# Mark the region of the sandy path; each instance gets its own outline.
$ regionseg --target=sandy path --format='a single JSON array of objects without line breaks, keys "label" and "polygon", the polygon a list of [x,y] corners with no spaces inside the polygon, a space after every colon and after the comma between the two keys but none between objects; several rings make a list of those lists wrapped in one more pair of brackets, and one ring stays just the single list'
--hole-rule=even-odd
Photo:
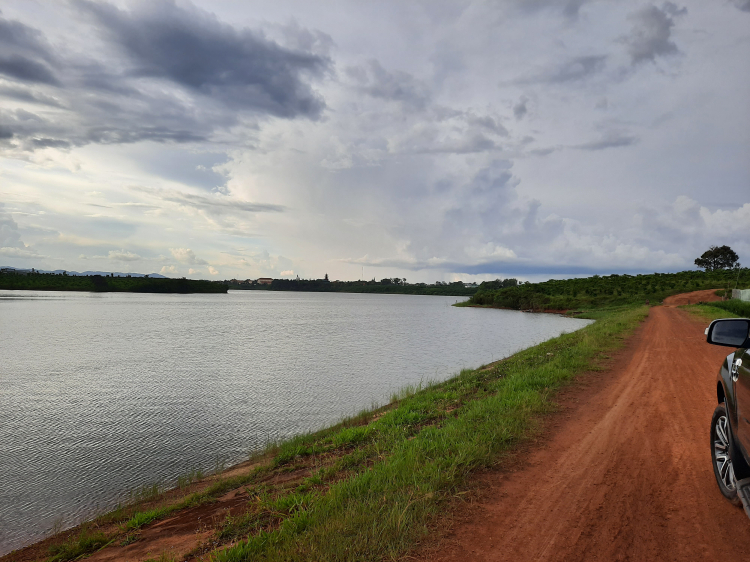
[{"label": "sandy path", "polygon": [[692,301],[715,299],[711,291],[668,299],[663,307],[656,307],[625,350],[618,354],[616,366],[582,391],[573,391],[577,400],[543,442],[518,461],[518,470],[483,475],[486,492],[482,501],[462,510],[452,530],[437,550],[425,551],[422,559],[446,561],[603,560],[746,560],[750,560],[750,522],[741,509],[730,505],[719,492],[712,471],[708,436],[711,416],[716,405],[715,376],[727,349],[707,345],[703,335],[704,324],[673,306]]}]

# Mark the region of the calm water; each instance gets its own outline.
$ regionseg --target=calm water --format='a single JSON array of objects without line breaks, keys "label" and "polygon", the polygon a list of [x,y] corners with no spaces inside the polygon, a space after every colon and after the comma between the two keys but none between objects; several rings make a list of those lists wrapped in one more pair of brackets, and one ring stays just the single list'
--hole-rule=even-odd
[{"label": "calm water", "polygon": [[169,483],[192,469],[211,469],[218,461],[239,462],[268,442],[320,428],[373,404],[386,402],[390,393],[408,384],[448,378],[464,367],[475,367],[584,325],[587,321],[509,311],[450,307],[456,297],[250,292],[231,292],[227,295],[157,295],[0,291],[0,555],[42,537],[57,523],[66,526],[114,505],[131,490],[155,482]]}]

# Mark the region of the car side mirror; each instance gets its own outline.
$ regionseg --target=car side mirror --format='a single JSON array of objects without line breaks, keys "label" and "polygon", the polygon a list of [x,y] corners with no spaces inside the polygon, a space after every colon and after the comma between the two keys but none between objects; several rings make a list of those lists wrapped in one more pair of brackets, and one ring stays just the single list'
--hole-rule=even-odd
[{"label": "car side mirror", "polygon": [[748,344],[750,328],[750,319],[720,319],[713,321],[705,331],[707,337],[706,341],[711,344],[738,348],[742,347],[747,348]]}]

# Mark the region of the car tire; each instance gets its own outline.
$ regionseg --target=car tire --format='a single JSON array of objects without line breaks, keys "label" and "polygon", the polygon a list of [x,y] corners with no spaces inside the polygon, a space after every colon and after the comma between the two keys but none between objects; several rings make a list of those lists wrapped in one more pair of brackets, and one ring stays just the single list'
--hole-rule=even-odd
[{"label": "car tire", "polygon": [[712,465],[717,483],[722,494],[734,505],[740,505],[741,501],[737,494],[736,479],[732,459],[735,455],[732,454],[733,443],[726,406],[723,402],[715,410],[712,417],[710,435]]}]

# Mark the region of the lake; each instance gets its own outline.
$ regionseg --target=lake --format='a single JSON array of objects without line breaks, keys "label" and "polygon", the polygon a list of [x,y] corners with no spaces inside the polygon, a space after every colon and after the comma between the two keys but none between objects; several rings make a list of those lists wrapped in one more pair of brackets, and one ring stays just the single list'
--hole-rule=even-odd
[{"label": "lake", "polygon": [[47,536],[54,526],[65,528],[125,500],[129,492],[152,483],[169,484],[193,469],[209,470],[219,465],[240,462],[267,443],[321,428],[363,409],[388,402],[391,394],[404,386],[449,378],[464,368],[474,368],[590,323],[585,320],[501,310],[451,307],[458,297],[249,291],[212,295],[173,295],[0,291],[0,555]]}]

